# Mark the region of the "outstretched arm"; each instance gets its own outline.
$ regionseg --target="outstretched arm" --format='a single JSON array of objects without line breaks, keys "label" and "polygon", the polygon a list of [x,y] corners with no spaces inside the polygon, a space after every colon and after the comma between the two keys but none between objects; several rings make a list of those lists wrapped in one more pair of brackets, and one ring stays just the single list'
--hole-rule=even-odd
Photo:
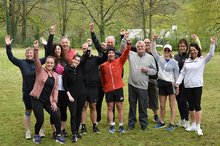
[{"label": "outstretched arm", "polygon": [[38,54],[39,48],[39,44],[38,40],[35,40],[34,43],[34,60],[36,73],[40,71],[42,67],[39,57],[39,52]]},{"label": "outstretched arm", "polygon": [[91,36],[93,42],[97,51],[99,52],[97,53],[102,53],[102,47],[100,43],[95,34],[94,29],[94,23],[90,23],[89,28],[90,28]]},{"label": "outstretched arm", "polygon": [[156,49],[156,41],[158,37],[158,36],[159,35],[155,34],[154,33],[153,38],[151,46],[151,52],[155,59],[158,60],[159,60],[159,56],[160,57]]},{"label": "outstretched arm", "polygon": [[205,60],[206,64],[214,55],[215,47],[217,41],[216,37],[212,36],[210,39],[211,43],[210,41],[210,49],[208,54],[206,55]]}]

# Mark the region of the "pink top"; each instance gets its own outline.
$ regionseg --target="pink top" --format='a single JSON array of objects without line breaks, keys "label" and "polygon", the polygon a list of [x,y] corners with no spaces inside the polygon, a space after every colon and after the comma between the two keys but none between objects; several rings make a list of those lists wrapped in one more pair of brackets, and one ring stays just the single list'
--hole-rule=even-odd
[{"label": "pink top", "polygon": [[59,63],[56,67],[55,70],[56,73],[60,75],[63,75],[64,70],[64,66],[63,68],[62,64]]}]

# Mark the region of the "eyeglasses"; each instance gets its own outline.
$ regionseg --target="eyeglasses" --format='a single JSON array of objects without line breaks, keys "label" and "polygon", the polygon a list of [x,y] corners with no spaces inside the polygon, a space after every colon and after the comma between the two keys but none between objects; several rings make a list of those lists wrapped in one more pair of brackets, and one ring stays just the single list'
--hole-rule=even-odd
[{"label": "eyeglasses", "polygon": [[164,52],[171,52],[171,50],[169,49],[164,49]]}]

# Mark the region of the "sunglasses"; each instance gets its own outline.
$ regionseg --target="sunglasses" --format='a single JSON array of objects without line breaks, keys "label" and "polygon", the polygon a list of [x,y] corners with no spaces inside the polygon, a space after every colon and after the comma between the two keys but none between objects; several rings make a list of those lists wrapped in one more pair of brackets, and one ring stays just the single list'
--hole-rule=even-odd
[{"label": "sunglasses", "polygon": [[164,49],[164,52],[171,52],[171,50],[169,49]]}]

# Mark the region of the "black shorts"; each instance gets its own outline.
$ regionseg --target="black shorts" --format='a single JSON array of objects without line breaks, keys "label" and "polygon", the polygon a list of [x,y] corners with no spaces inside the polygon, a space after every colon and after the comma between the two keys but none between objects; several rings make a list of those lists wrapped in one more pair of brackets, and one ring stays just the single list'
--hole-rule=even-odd
[{"label": "black shorts", "polygon": [[158,89],[157,85],[150,82],[149,82],[148,86],[148,90],[149,102],[149,108],[154,110],[158,110],[159,109],[158,104]]},{"label": "black shorts", "polygon": [[87,88],[87,94],[86,101],[88,101],[90,103],[97,103],[98,97],[98,88]]},{"label": "black shorts", "polygon": [[22,91],[22,95],[23,93],[22,98],[22,99],[25,105],[25,109],[28,110],[32,110],[32,100],[31,102],[32,98],[32,95],[31,97],[30,92],[24,91]]},{"label": "black shorts", "polygon": [[123,102],[124,101],[123,88],[119,88],[121,89],[117,89],[109,92],[106,92],[106,101],[107,103],[112,102]]},{"label": "black shorts", "polygon": [[163,86],[159,86],[159,95],[164,96],[166,96],[171,95],[175,93],[174,88],[172,84],[168,84],[170,85]]}]

